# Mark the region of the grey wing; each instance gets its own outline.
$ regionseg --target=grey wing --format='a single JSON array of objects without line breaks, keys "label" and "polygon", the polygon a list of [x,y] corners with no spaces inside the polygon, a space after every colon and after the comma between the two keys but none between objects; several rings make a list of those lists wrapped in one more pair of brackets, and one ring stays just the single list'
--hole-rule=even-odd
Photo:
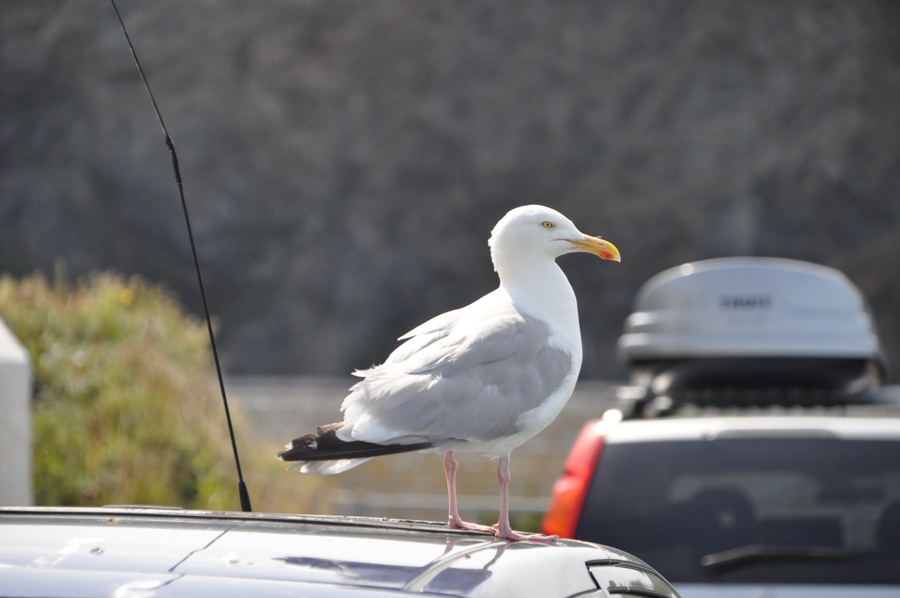
[{"label": "grey wing", "polygon": [[356,439],[374,442],[415,442],[422,439],[482,441],[505,437],[517,433],[516,421],[521,414],[537,407],[559,387],[571,370],[572,359],[568,352],[549,346],[550,328],[544,321],[514,313],[473,319],[460,317],[449,326],[413,337],[395,351],[384,365],[365,372],[365,379],[353,387],[343,406],[348,427],[345,433]]}]

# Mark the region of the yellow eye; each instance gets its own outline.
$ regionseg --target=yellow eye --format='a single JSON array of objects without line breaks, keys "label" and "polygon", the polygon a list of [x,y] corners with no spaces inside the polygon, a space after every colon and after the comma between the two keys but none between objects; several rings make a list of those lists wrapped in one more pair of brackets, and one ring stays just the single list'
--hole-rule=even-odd
[{"label": "yellow eye", "polygon": [[549,230],[549,229],[553,229],[555,225],[551,222],[549,221],[545,221],[541,223],[542,227]]}]

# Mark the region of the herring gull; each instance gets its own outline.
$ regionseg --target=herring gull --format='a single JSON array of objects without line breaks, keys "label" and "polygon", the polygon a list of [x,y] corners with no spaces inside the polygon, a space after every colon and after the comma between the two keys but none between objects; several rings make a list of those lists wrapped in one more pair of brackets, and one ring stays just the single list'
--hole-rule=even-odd
[{"label": "herring gull", "polygon": [[[500,283],[497,289],[465,307],[436,316],[398,339],[404,341],[381,365],[354,374],[364,379],[352,387],[342,405],[343,421],[316,428],[317,432],[294,439],[277,455],[280,460],[298,462],[302,472],[341,473],[379,455],[423,450],[442,454],[448,489],[450,528],[493,532],[499,539],[544,541],[553,539],[535,534],[519,534],[510,528],[508,513],[509,452],[551,424],[571,396],[582,363],[582,348],[575,293],[554,259],[571,252],[589,252],[607,260],[621,261],[616,247],[607,241],[581,233],[567,217],[547,207],[533,205],[516,208],[505,215],[493,229],[488,244]],[[465,522],[458,515],[454,451],[468,451],[499,460],[500,522],[491,527]]]}]

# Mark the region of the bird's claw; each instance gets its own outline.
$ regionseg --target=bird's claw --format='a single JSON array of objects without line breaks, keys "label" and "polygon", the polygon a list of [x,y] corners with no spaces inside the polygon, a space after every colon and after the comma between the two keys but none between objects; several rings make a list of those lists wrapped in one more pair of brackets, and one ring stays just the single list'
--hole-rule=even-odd
[{"label": "bird's claw", "polygon": [[466,522],[460,519],[451,518],[448,519],[448,526],[450,529],[471,531],[486,532],[496,534],[493,528],[488,526]]},{"label": "bird's claw", "polygon": [[530,542],[546,544],[551,544],[559,540],[559,536],[553,535],[550,536],[536,533],[519,533],[509,528],[502,530],[499,523],[491,526],[491,529],[498,540],[506,540],[510,542]]}]

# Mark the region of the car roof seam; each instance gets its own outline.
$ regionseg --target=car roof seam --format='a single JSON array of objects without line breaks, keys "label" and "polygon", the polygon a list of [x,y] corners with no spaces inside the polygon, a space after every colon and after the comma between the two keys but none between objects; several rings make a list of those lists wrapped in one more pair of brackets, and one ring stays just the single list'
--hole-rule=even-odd
[{"label": "car roof seam", "polygon": [[234,528],[234,526],[232,526],[224,530],[223,530],[205,545],[205,546],[192,550],[168,570],[169,573],[175,573],[175,569],[182,564],[193,555],[206,550],[213,544]]}]

